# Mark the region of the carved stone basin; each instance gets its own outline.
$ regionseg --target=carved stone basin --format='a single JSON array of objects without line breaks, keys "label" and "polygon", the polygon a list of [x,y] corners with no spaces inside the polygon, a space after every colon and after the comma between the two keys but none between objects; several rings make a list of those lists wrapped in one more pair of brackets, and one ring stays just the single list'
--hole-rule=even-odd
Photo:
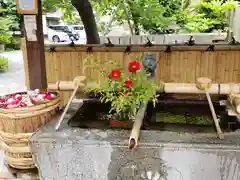
[{"label": "carved stone basin", "polygon": [[58,118],[42,128],[38,132],[34,134],[31,140],[32,151],[38,167],[41,180],[240,180],[240,132],[234,132],[226,134],[224,140],[219,140],[215,133],[196,133],[198,134],[162,131],[142,130],[139,143],[137,149],[130,151],[127,147],[127,143],[130,131],[124,130],[83,129],[70,127],[67,123],[72,113],[79,107],[75,104],[69,112],[59,131],[55,132],[53,126]]}]

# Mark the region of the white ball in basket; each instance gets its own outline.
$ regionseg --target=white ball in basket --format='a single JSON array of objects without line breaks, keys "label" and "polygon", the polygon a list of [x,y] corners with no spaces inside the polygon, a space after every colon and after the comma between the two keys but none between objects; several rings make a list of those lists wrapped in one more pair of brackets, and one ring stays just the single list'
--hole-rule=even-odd
[{"label": "white ball in basket", "polygon": [[52,93],[50,94],[53,99],[56,98],[56,95]]},{"label": "white ball in basket", "polygon": [[7,103],[10,104],[12,104],[14,100],[13,98],[9,98],[8,100],[7,98]]},{"label": "white ball in basket", "polygon": [[24,95],[21,102],[25,103],[27,106],[32,106],[33,105],[29,96],[27,94],[25,97]]},{"label": "white ball in basket", "polygon": [[35,89],[34,91],[37,95],[38,93],[39,95],[40,91],[39,89]]},{"label": "white ball in basket", "polygon": [[39,102],[44,101],[44,96],[46,95],[42,94],[38,94],[36,97],[36,99],[38,102],[41,101]]},{"label": "white ball in basket", "polygon": [[28,90],[27,93],[28,96],[34,96],[35,92],[30,90]]}]

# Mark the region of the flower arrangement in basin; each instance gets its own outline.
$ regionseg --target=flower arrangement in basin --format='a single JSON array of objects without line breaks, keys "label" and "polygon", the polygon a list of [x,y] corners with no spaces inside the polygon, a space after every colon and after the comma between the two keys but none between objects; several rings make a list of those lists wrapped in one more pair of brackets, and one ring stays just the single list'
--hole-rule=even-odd
[{"label": "flower arrangement in basin", "polygon": [[142,67],[140,59],[132,61],[128,63],[128,68],[125,69],[121,68],[116,68],[104,71],[105,77],[101,82],[97,88],[90,89],[90,91],[93,91],[98,94],[100,93],[100,99],[102,103],[110,103],[111,105],[110,111],[111,115],[110,120],[110,127],[116,127],[127,128],[132,127],[133,120],[137,113],[142,103],[151,99],[154,105],[157,99],[157,95],[156,93],[157,87],[155,83],[151,79],[150,81],[146,72]]}]

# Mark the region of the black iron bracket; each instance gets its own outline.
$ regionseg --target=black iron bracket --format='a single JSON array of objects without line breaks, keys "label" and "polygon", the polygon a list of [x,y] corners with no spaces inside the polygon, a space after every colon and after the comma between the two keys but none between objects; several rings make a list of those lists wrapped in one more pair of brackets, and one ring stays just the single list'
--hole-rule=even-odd
[{"label": "black iron bracket", "polygon": [[165,52],[170,53],[172,52],[171,48],[172,47],[168,45],[165,51]]},{"label": "black iron bracket", "polygon": [[108,47],[114,47],[114,45],[111,41],[109,37],[108,39],[107,37],[108,43],[104,43],[105,46]]},{"label": "black iron bracket", "polygon": [[215,51],[215,46],[216,45],[213,44],[209,45],[209,47],[205,50],[208,51]]},{"label": "black iron bracket", "polygon": [[48,51],[51,52],[56,52],[56,47],[50,47]]},{"label": "black iron bracket", "polygon": [[75,45],[74,41],[72,40],[70,44],[69,45],[70,47],[74,47]]},{"label": "black iron bracket", "polygon": [[239,45],[240,43],[233,37],[232,36],[232,41],[228,43],[230,44],[233,45]]},{"label": "black iron bracket", "polygon": [[193,41],[193,36],[190,36],[188,43],[188,46],[192,46],[196,44],[195,41],[194,39]]},{"label": "black iron bracket", "polygon": [[147,36],[147,40],[148,40],[146,44],[144,45],[147,46],[151,47],[153,45],[149,38]]},{"label": "black iron bracket", "polygon": [[93,47],[91,46],[87,48],[86,52],[88,53],[92,53],[93,51],[92,52]]},{"label": "black iron bracket", "polygon": [[128,46],[127,47],[124,52],[125,53],[129,54],[131,51],[131,46],[130,45]]}]

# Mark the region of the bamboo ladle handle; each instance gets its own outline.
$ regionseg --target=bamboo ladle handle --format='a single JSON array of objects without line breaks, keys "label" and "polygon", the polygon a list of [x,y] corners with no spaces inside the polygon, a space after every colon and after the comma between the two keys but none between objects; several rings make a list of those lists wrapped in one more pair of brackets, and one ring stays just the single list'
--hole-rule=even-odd
[{"label": "bamboo ladle handle", "polygon": [[73,99],[75,96],[77,92],[79,87],[80,87],[81,84],[82,86],[82,81],[86,79],[84,79],[79,77],[80,78],[76,77],[73,82],[75,86],[74,90],[64,110],[60,118],[55,127],[55,130],[58,130],[68,110],[71,104]]},{"label": "bamboo ladle handle", "polygon": [[204,77],[202,77],[197,79],[197,88],[201,89],[199,90],[204,90],[208,101],[212,116],[214,121],[218,136],[220,139],[224,139],[224,137],[222,133],[222,131],[218,122],[218,121],[214,107],[209,93],[208,90],[211,86],[211,79]]}]

